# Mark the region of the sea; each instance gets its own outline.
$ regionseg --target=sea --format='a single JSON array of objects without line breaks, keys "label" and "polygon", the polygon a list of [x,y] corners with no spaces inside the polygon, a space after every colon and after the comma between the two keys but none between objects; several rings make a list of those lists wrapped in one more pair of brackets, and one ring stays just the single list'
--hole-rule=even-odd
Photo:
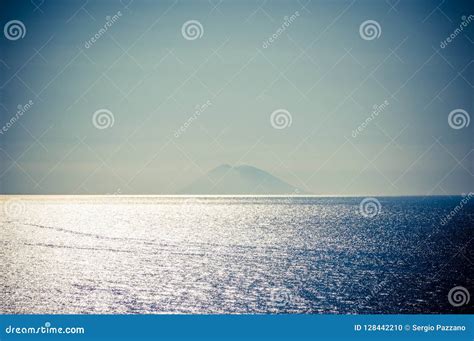
[{"label": "sea", "polygon": [[0,216],[0,314],[323,314],[473,313],[474,271],[474,196],[396,197],[243,197],[221,196],[199,197],[167,196],[2,196]]}]

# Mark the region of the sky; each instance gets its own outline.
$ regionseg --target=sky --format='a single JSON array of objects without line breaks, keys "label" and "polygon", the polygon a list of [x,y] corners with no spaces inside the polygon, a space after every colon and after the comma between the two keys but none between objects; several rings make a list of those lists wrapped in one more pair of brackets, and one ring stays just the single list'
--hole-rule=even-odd
[{"label": "sky", "polygon": [[12,1],[0,3],[0,22],[3,33],[0,40],[0,194],[173,194],[221,164],[250,165],[260,168],[307,192],[319,195],[419,195],[460,194],[474,191],[473,123],[469,123],[473,110],[474,60],[474,5],[472,1],[308,1],[146,1],[142,0],[104,1]]}]

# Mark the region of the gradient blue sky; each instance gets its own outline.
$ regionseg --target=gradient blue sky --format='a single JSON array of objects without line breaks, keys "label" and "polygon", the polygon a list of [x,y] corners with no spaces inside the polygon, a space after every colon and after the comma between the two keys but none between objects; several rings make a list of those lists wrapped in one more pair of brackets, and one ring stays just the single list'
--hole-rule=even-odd
[{"label": "gradient blue sky", "polygon": [[[0,36],[0,125],[5,125],[15,113],[18,105],[33,101],[33,106],[0,137],[0,189],[1,193],[64,194],[172,194],[219,164],[249,164],[263,169],[298,187],[315,194],[393,195],[408,194],[459,194],[474,190],[473,123],[462,129],[451,129],[447,117],[453,109],[465,109],[472,118],[474,74],[473,53],[474,21],[443,50],[440,45],[462,22],[462,16],[474,14],[473,1],[217,1],[27,1],[1,1],[0,20],[2,27],[10,20],[21,20],[26,26],[26,37],[13,41]],[[376,20],[381,26],[381,37],[368,41],[360,38],[359,27],[365,20]],[[180,28],[187,20],[197,20],[203,25],[203,36],[195,40],[184,40]],[[93,112],[105,108],[114,114],[114,126],[97,130],[92,123]],[[289,110],[293,123],[284,129],[273,129],[270,114],[277,109]],[[123,14],[94,45],[87,49],[84,45],[118,10]],[[372,107],[385,101],[390,104],[354,139],[352,132],[371,115]],[[297,10],[299,15],[276,41],[266,48],[261,45]],[[193,114],[195,107],[208,101],[213,103],[176,138],[175,133]]]}]

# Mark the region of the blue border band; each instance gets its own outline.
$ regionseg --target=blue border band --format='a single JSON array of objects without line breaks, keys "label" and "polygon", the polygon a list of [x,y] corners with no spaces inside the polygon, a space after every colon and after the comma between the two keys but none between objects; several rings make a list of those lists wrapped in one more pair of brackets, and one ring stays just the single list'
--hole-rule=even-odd
[{"label": "blue border band", "polygon": [[0,340],[31,339],[110,340],[255,340],[425,340],[445,340],[474,341],[474,315],[0,315]]}]

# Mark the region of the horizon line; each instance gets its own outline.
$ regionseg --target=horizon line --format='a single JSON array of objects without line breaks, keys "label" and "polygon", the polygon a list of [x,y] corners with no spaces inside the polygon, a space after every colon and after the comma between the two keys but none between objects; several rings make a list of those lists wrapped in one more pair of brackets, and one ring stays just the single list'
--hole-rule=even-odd
[{"label": "horizon line", "polygon": [[138,197],[147,198],[145,197],[194,198],[213,198],[225,197],[230,198],[234,197],[247,198],[253,198],[257,197],[266,198],[334,198],[342,197],[341,198],[355,197],[353,198],[362,197],[433,197],[470,196],[474,195],[474,192],[468,191],[469,192],[458,194],[403,194],[395,195],[379,194],[381,195],[373,194],[323,194],[319,195],[309,194],[305,195],[283,194],[272,194],[268,195],[262,194],[202,194],[198,195],[186,194],[0,194],[0,198],[7,197]]}]

